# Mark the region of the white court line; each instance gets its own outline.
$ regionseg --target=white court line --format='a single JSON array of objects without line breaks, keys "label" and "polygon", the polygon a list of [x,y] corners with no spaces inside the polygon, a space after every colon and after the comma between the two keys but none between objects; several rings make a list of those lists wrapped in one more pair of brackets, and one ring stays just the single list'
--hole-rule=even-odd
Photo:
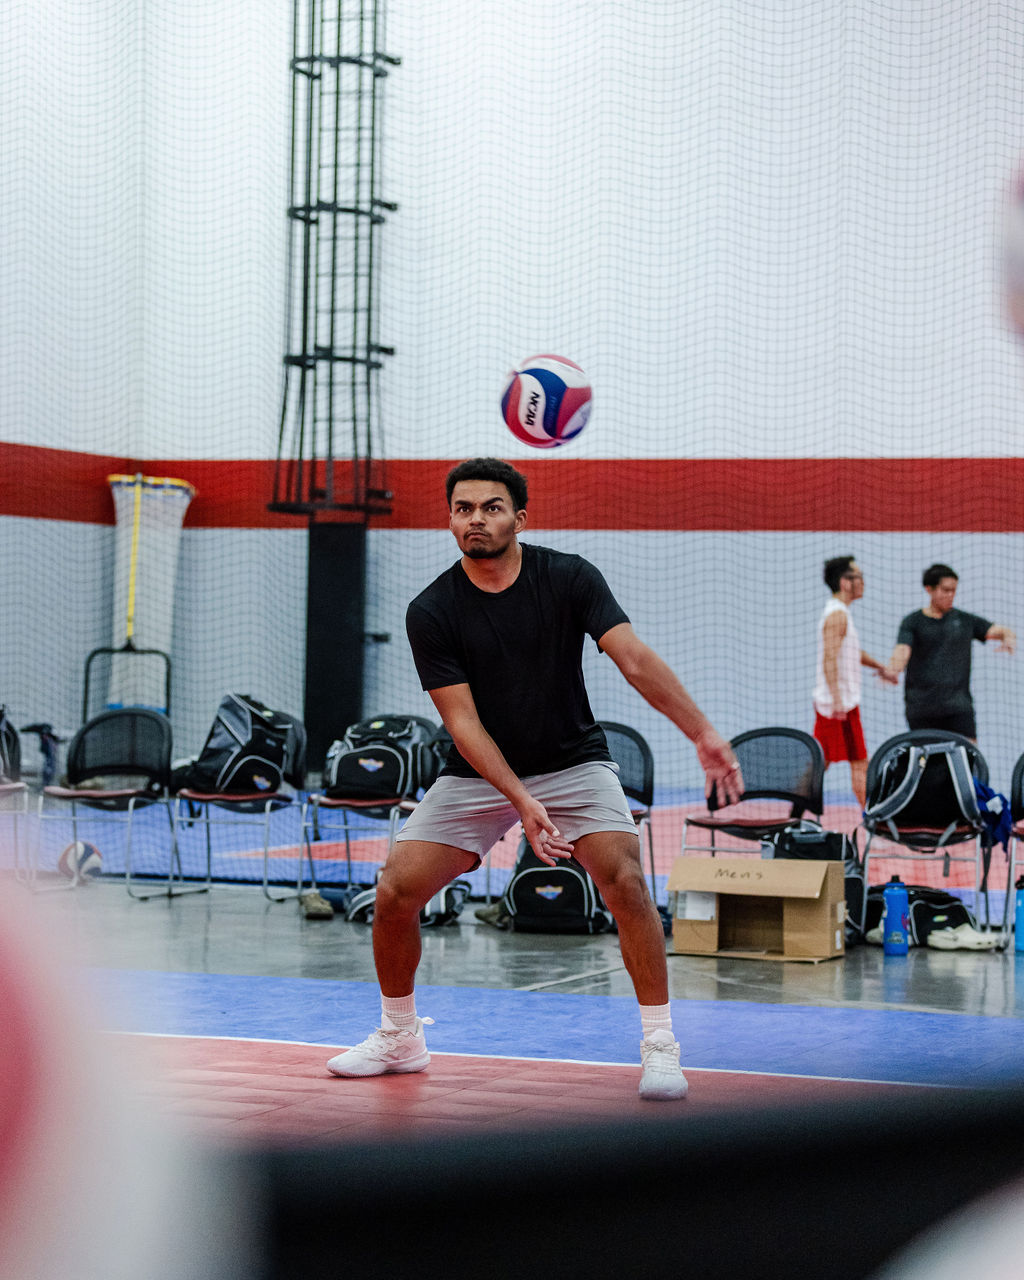
[{"label": "white court line", "polygon": [[[710,1074],[747,1075],[773,1078],[929,1089],[971,1089],[969,1085],[932,1084],[925,1082],[898,1081],[856,1077],[839,1077],[787,1072],[703,1067],[684,1062],[683,1066],[687,1070]],[[103,1031],[104,1035],[128,1035],[148,1038],[221,1041],[254,1044],[276,1044],[330,1051],[343,1049],[350,1046],[325,1044],[313,1042],[234,1036],[191,1035],[184,1033],[163,1033],[128,1031]],[[536,1058],[507,1054],[478,1054],[431,1049],[431,1056],[480,1060],[561,1064],[597,1067],[638,1068],[638,1061],[616,1062],[559,1058]]]},{"label": "white court line", "polygon": [[617,972],[625,972],[625,965],[620,963],[616,965],[595,970],[574,974],[566,977],[519,987],[512,989],[526,992],[538,990]]}]

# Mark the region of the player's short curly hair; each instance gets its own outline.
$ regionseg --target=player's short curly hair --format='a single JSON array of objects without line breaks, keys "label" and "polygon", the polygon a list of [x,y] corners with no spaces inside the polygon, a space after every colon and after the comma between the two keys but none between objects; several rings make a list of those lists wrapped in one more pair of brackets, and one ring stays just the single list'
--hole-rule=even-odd
[{"label": "player's short curly hair", "polygon": [[839,591],[841,580],[848,571],[855,558],[854,556],[840,556],[828,560],[824,563],[823,574],[823,579],[829,590],[835,593]]},{"label": "player's short curly hair", "polygon": [[507,488],[516,511],[526,508],[528,495],[526,478],[506,462],[495,458],[473,458],[460,463],[449,472],[446,478],[446,495],[448,506],[451,506],[452,495],[455,485],[461,481],[477,480],[490,481],[502,484]]}]

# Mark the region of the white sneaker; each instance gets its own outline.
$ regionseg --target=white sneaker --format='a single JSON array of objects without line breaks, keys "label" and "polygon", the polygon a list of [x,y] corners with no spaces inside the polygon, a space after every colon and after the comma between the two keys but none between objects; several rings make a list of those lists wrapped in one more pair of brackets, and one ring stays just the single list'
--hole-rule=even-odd
[{"label": "white sneaker", "polygon": [[392,1073],[408,1073],[422,1071],[431,1061],[425,1044],[424,1025],[434,1023],[432,1018],[417,1019],[414,1030],[399,1029],[384,1015],[382,1025],[360,1044],[327,1061],[327,1068],[335,1075],[349,1077],[366,1077]]},{"label": "white sneaker", "polygon": [[641,1044],[642,1073],[639,1088],[639,1098],[649,1100],[671,1100],[684,1098],[688,1090],[688,1083],[680,1067],[680,1046],[669,1031],[659,1029],[652,1032]]}]

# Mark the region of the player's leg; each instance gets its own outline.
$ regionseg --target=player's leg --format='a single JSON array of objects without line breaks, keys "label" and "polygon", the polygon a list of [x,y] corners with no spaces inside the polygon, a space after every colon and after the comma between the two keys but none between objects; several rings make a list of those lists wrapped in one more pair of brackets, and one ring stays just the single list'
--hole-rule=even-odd
[{"label": "player's leg", "polygon": [[414,983],[421,952],[419,915],[423,906],[451,880],[476,868],[485,852],[502,836],[515,819],[515,811],[505,798],[481,779],[463,779],[443,776],[428,791],[398,835],[377,883],[373,923],[374,958],[381,990],[382,1026],[356,1047],[331,1059],[327,1065],[333,1073],[345,1076],[366,1076],[422,1070],[430,1061],[423,1030],[424,1020],[417,1016]]},{"label": "player's leg", "polygon": [[383,996],[394,998],[406,996],[413,991],[415,973],[421,956],[420,913],[428,901],[452,880],[473,870],[480,862],[479,857],[463,849],[425,841],[409,840],[394,844],[377,884],[373,920],[373,952],[378,979]]},{"label": "player's leg", "polygon": [[614,830],[585,835],[575,841],[575,856],[592,877],[617,924],[623,962],[632,981],[641,1006],[661,1005],[668,1001],[668,980],[664,929],[658,912],[650,897],[642,866],[637,835]]},{"label": "player's leg", "polygon": [[414,984],[421,951],[419,914],[423,906],[452,879],[475,868],[480,858],[461,849],[422,841],[407,841],[395,844],[378,881],[374,905],[373,932],[374,959],[381,991],[381,1026],[354,1048],[329,1059],[328,1069],[337,1076],[360,1077],[421,1071],[430,1063],[424,1032],[424,1020],[417,1015]]},{"label": "player's leg", "polygon": [[851,783],[853,791],[862,811],[866,805],[866,784],[868,763],[867,759],[850,760]]},{"label": "player's leg", "polygon": [[861,810],[866,806],[866,782],[868,757],[860,714],[859,706],[851,709],[842,723],[843,737],[843,751],[850,764],[851,785]]},{"label": "player's leg", "polygon": [[649,1100],[673,1100],[685,1097],[689,1086],[680,1066],[680,1047],[672,1028],[664,931],[659,915],[649,893],[640,858],[639,842],[635,834],[613,830],[583,835],[575,840],[575,855],[591,875],[617,922],[622,959],[632,980],[640,1008],[642,1031],[640,1097]]},{"label": "player's leg", "polygon": [[424,905],[450,881],[475,869],[491,846],[511,827],[518,814],[503,795],[481,778],[462,778],[446,775],[437,780],[418,804],[396,838],[377,885],[373,929],[375,962],[383,996],[400,999],[412,992],[415,972],[420,956],[419,914]]}]

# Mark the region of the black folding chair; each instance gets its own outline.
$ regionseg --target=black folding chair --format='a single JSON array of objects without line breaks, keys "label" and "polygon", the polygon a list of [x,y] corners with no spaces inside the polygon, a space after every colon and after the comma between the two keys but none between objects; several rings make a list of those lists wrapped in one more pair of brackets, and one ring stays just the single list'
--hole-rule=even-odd
[{"label": "black folding chair", "polygon": [[[744,732],[732,739],[731,745],[742,770],[744,792],[738,803],[722,807],[716,788],[712,789],[706,811],[686,815],[681,853],[706,852],[712,856],[725,852],[746,852],[745,845],[773,838],[808,814],[820,821],[824,809],[823,786],[825,763],[822,748],[814,737],[803,731],[786,727],[774,726]],[[789,808],[767,813],[763,801],[775,801]],[[693,828],[706,834],[700,843],[695,843],[690,834]],[[734,842],[723,846],[721,836]]]},{"label": "black folding chair", "polygon": [[[136,893],[132,879],[132,839],[135,814],[150,805],[163,805],[169,820],[170,852],[168,876],[162,892],[172,897],[180,893],[181,867],[176,843],[169,794],[172,728],[165,714],[148,708],[134,707],[106,710],[93,717],[76,732],[68,747],[65,783],[43,786],[38,805],[39,832],[29,878],[34,888],[37,884],[38,850],[43,822],[57,820],[71,823],[73,841],[79,841],[79,824],[85,821],[115,823],[125,828],[125,884],[130,896],[143,898],[157,895]],[[70,816],[58,811],[66,806],[70,809]],[[74,887],[78,880],[74,877],[66,887]]]},{"label": "black folding chair", "polygon": [[[312,844],[323,840],[325,836],[341,836],[344,841],[346,872],[345,891],[350,897],[353,891],[351,838],[354,831],[362,831],[371,835],[379,835],[381,824],[386,823],[386,853],[390,851],[402,820],[414,810],[418,797],[414,795],[350,795],[343,798],[328,795],[322,785],[310,792],[303,806],[302,823],[302,838],[311,869],[313,864]],[[444,740],[436,724],[427,718],[402,712],[384,714],[369,718],[384,720],[407,719],[420,724],[436,745]]]},{"label": "black folding chair", "polygon": [[[921,729],[896,734],[878,747],[869,760],[866,785],[868,800],[862,822],[867,835],[863,857],[865,883],[870,886],[869,865],[871,858],[925,862],[941,861],[945,878],[956,861],[974,865],[975,910],[980,921],[980,900],[985,898],[985,925],[990,926],[987,889],[992,850],[990,828],[981,815],[973,780],[988,784],[989,768],[977,744],[967,737],[948,731]],[[878,839],[888,840],[888,848],[872,848]],[[1008,857],[1008,889],[1014,861]]]},{"label": "black folding chair", "polygon": [[[301,719],[276,711],[277,716],[287,720],[290,726],[282,776],[282,786],[271,791],[211,791],[185,787],[178,790],[174,798],[173,821],[177,840],[182,829],[201,825],[205,831],[206,874],[201,890],[211,886],[213,852],[211,830],[213,826],[254,826],[262,831],[262,888],[265,897],[272,901],[284,901],[298,898],[317,889],[311,855],[301,835],[298,843],[296,883],[295,889],[279,893],[271,890],[269,869],[270,857],[271,819],[274,814],[302,800],[305,784],[306,758],[306,731]],[[304,861],[308,864],[309,886],[307,890],[304,879]]]}]

